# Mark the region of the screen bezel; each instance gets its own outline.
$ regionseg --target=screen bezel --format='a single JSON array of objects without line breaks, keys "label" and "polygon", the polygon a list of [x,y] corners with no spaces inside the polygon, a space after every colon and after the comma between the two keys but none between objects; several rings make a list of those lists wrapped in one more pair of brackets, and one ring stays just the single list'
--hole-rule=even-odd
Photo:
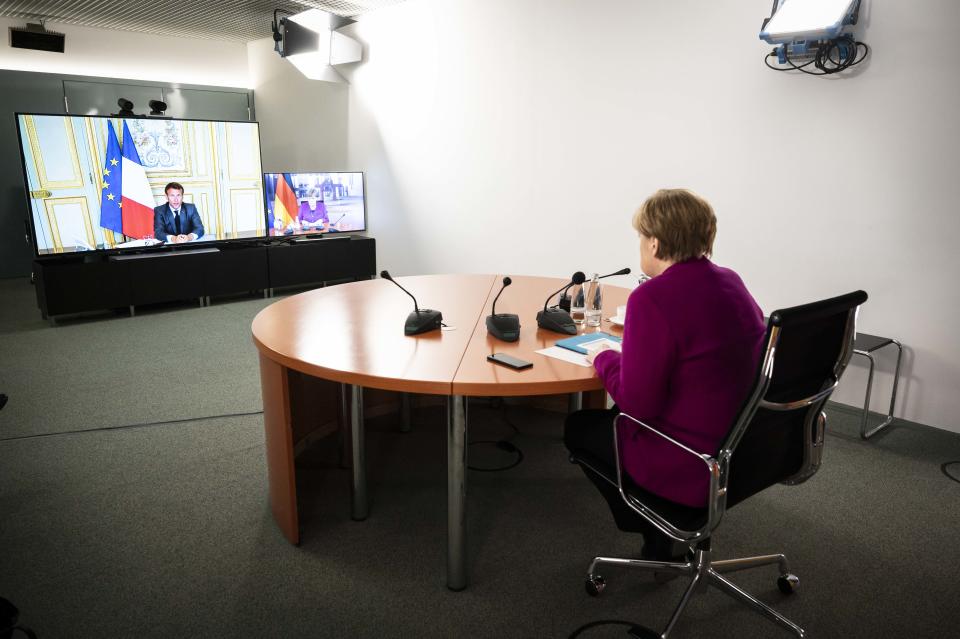
[{"label": "screen bezel", "polygon": [[[55,260],[83,256],[145,253],[217,247],[229,244],[236,244],[246,242],[259,243],[269,238],[268,229],[264,226],[265,235],[217,240],[212,240],[199,243],[175,244],[164,244],[148,247],[98,248],[91,250],[40,254],[38,244],[30,193],[20,120],[20,116],[41,116],[93,118],[124,120],[166,120],[190,122],[204,122],[238,124],[253,124],[257,125],[258,149],[262,176],[262,141],[260,135],[260,124],[258,120],[240,120],[138,116],[132,117],[109,115],[88,115],[68,113],[47,113],[15,111],[14,116],[18,139],[18,148],[21,160],[21,170],[27,216],[29,221],[30,237],[33,248],[33,256],[35,260]],[[266,222],[266,204],[264,198],[264,222]]]},{"label": "screen bezel", "polygon": [[[368,232],[368,225],[366,199],[367,194],[366,173],[362,171],[340,170],[336,171],[301,171],[265,171],[262,177],[264,209],[264,226],[268,239],[274,242],[279,242],[308,237],[340,237],[351,234]],[[281,175],[285,173],[293,174],[314,175],[360,174],[363,191],[363,228],[344,231],[317,233],[301,232],[288,235],[271,235],[269,224],[269,206],[267,202],[266,175]]]}]

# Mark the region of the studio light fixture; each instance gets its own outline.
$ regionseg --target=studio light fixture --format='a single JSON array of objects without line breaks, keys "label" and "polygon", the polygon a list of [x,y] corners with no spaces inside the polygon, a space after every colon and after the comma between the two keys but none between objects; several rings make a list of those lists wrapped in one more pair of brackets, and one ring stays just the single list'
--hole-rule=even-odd
[{"label": "studio light fixture", "polygon": [[846,24],[855,23],[856,18],[850,18],[859,7],[860,0],[781,0],[775,2],[772,16],[763,23],[760,37],[770,43],[787,43],[798,39],[813,40],[833,39],[838,38]]},{"label": "studio light fixture", "polygon": [[362,56],[362,48],[359,42],[335,31],[339,28],[355,22],[349,18],[345,18],[317,9],[312,9],[283,17],[277,16],[283,9],[276,9],[272,26],[275,51],[294,65],[305,76],[311,79],[343,82],[343,78],[331,67],[335,65],[359,61]]},{"label": "studio light fixture", "polygon": [[[869,55],[870,47],[855,36],[854,29],[858,22],[861,0],[774,0],[771,16],[762,21],[760,39],[777,46],[763,58],[766,66],[776,71],[796,71],[811,75],[831,75],[845,71],[861,63]],[[770,62],[775,59],[776,65]]]}]

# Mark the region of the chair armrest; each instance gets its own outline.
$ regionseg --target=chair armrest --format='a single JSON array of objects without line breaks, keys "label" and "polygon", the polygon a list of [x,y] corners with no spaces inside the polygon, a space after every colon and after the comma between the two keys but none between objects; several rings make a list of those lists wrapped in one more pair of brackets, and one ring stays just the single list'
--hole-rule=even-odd
[{"label": "chair armrest", "polygon": [[[617,477],[617,486],[621,496],[626,504],[664,534],[681,542],[696,543],[709,536],[710,532],[717,526],[725,510],[726,482],[721,486],[720,480],[721,474],[720,462],[712,456],[697,452],[651,426],[621,411],[614,420],[613,438]],[[699,529],[692,531],[680,529],[651,507],[625,492],[623,478],[624,471],[620,449],[620,444],[621,418],[625,418],[665,440],[682,451],[703,461],[710,476],[710,486],[708,498],[708,521]],[[723,473],[723,477],[727,478],[727,473]]]}]

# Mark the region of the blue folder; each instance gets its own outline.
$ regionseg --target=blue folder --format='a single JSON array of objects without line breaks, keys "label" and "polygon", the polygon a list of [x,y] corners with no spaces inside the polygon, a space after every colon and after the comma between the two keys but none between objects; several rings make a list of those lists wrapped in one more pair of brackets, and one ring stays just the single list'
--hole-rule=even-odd
[{"label": "blue folder", "polygon": [[587,354],[587,350],[581,346],[584,343],[602,339],[608,339],[619,343],[622,342],[622,338],[603,332],[596,332],[592,333],[587,333],[559,340],[554,345],[564,348],[583,354]]}]

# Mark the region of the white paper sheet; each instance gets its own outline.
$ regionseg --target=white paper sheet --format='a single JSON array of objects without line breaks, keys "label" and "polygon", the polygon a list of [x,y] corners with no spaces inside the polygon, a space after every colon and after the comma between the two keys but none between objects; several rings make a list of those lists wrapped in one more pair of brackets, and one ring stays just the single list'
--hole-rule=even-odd
[{"label": "white paper sheet", "polygon": [[577,353],[568,349],[556,346],[545,348],[535,352],[550,357],[558,359],[584,367],[592,366],[586,360],[585,355]]}]

